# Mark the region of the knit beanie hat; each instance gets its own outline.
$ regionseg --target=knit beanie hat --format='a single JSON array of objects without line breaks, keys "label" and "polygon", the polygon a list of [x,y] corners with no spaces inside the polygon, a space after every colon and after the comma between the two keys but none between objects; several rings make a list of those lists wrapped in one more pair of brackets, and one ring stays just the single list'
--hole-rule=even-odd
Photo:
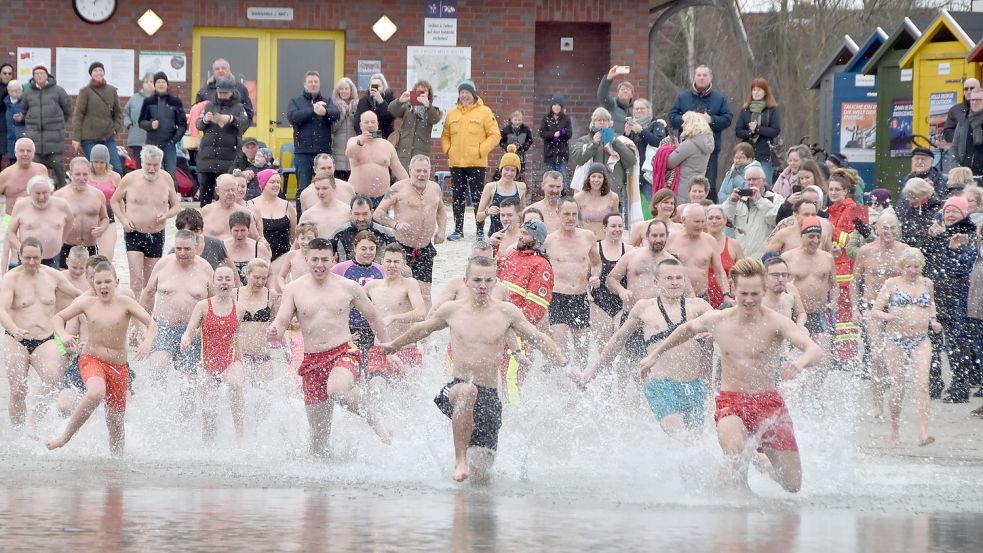
[{"label": "knit beanie hat", "polygon": [[962,218],[966,218],[969,213],[969,207],[967,199],[961,196],[955,196],[946,200],[943,206],[943,211],[949,207],[955,207],[961,214]]},{"label": "knit beanie hat", "polygon": [[50,72],[46,66],[42,65],[38,65],[34,67],[33,67],[31,72],[32,74],[38,70],[43,70],[46,74],[50,75]]},{"label": "knit beanie hat", "polygon": [[110,163],[110,154],[108,149],[106,145],[101,144],[97,144],[92,147],[90,154],[89,162],[99,162]]},{"label": "knit beanie hat", "polygon": [[810,216],[805,218],[802,222],[800,227],[801,231],[801,234],[818,233],[822,233],[822,227],[821,222],[819,218],[815,216]]},{"label": "knit beanie hat", "polygon": [[104,64],[102,62],[96,61],[91,63],[88,69],[88,73],[91,77],[93,71],[97,68],[101,68],[101,69],[105,70]]},{"label": "knit beanie hat", "polygon": [[558,105],[564,108],[565,104],[565,99],[563,95],[559,94],[554,94],[549,100],[549,106]]},{"label": "knit beanie hat", "polygon": [[548,232],[547,228],[544,222],[536,220],[530,220],[523,223],[522,227],[526,229],[537,243],[537,244],[542,245],[546,240]]},{"label": "knit beanie hat", "polygon": [[155,82],[162,79],[169,83],[169,80],[166,74],[167,73],[161,72],[156,72],[153,77],[153,81]]},{"label": "knit beanie hat", "polygon": [[870,200],[884,208],[888,207],[890,203],[891,199],[891,193],[889,190],[882,188],[878,188],[871,191],[870,196]]},{"label": "knit beanie hat", "polygon": [[589,178],[591,174],[597,173],[601,173],[606,179],[608,176],[608,172],[604,164],[596,162],[593,162],[589,167],[586,177]]},{"label": "knit beanie hat", "polygon": [[459,92],[463,90],[468,90],[472,95],[477,96],[476,87],[474,82],[470,79],[466,79],[461,81],[458,85],[458,90]]},{"label": "knit beanie hat", "polygon": [[270,179],[273,175],[278,172],[274,169],[264,169],[258,173],[257,177],[260,190],[264,190]]},{"label": "knit beanie hat", "polygon": [[500,169],[506,167],[514,167],[518,173],[521,169],[521,162],[519,157],[516,153],[516,144],[509,144],[507,148],[507,152],[502,156],[499,167]]}]

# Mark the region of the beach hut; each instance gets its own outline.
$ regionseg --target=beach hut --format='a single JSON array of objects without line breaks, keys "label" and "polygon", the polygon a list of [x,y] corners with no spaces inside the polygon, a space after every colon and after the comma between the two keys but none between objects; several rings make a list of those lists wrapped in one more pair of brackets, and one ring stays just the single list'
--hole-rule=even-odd
[{"label": "beach hut", "polygon": [[951,12],[940,10],[939,15],[924,29],[922,34],[902,57],[899,66],[902,70],[912,69],[913,111],[913,134],[926,136],[936,144],[942,145],[942,129],[949,109],[962,100],[962,82],[969,77],[980,78],[980,66],[966,60],[983,34],[983,13],[969,12]]},{"label": "beach hut", "polygon": [[903,55],[911,48],[921,35],[921,30],[930,20],[921,18],[916,22],[906,17],[861,69],[863,74],[876,76],[878,85],[877,108],[877,121],[885,125],[876,135],[874,183],[875,187],[897,190],[900,181],[910,170],[910,154],[912,147],[912,91],[913,69],[900,69],[899,63]]},{"label": "beach hut", "polygon": [[810,90],[818,90],[819,123],[817,144],[827,152],[832,152],[834,78],[847,64],[860,48],[849,35],[845,35],[835,47],[826,62],[820,66],[818,71],[814,74],[807,87]]}]

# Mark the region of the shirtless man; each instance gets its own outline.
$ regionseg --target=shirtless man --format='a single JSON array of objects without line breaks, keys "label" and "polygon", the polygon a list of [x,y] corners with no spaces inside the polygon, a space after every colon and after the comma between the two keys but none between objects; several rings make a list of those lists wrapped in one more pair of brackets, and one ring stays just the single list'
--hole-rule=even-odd
[{"label": "shirtless man", "polygon": [[10,386],[8,411],[13,427],[23,427],[25,422],[26,400],[28,389],[28,370],[33,367],[42,381],[42,401],[38,416],[43,416],[48,396],[53,396],[60,388],[64,373],[64,364],[54,339],[52,319],[56,312],[56,298],[59,294],[74,300],[81,292],[70,284],[64,274],[48,267],[41,266],[41,243],[37,238],[29,237],[18,243],[22,264],[6,273],[0,283],[0,323],[5,328],[4,349],[7,355],[7,373]]},{"label": "shirtless man", "polygon": [[133,298],[117,292],[118,280],[113,266],[105,261],[95,267],[92,286],[94,293],[80,296],[69,306],[53,317],[54,330],[70,350],[75,347],[75,337],[65,330],[65,322],[81,316],[85,317],[88,337],[79,360],[80,370],[86,391],[76,407],[63,434],[44,443],[49,450],[64,446],[74,436],[104,399],[106,404],[106,417],[111,452],[115,456],[122,455],[125,441],[124,418],[129,380],[127,341],[127,331],[131,318],[150,328],[136,355],[137,360],[145,359],[156,332],[156,327],[146,310]]},{"label": "shirtless man", "polygon": [[385,443],[389,443],[391,438],[379,419],[372,402],[364,402],[361,391],[355,386],[360,363],[360,354],[353,342],[349,326],[349,316],[352,309],[357,309],[370,325],[377,338],[385,341],[388,336],[382,319],[360,285],[330,271],[335,259],[330,242],[320,237],[310,242],[305,256],[310,272],[285,287],[279,310],[268,330],[268,340],[282,341],[285,328],[296,315],[299,322],[304,344],[304,359],[298,371],[303,380],[304,399],[311,433],[310,454],[320,457],[327,455],[334,403],[339,402],[348,409],[365,417],[372,428]]},{"label": "shirtless man", "polygon": [[28,237],[38,238],[42,246],[42,264],[58,270],[62,245],[71,231],[74,223],[74,217],[71,206],[64,200],[53,196],[54,183],[49,176],[36,176],[29,180],[27,186],[30,201],[19,201],[15,207],[7,231],[7,248],[4,253],[4,258],[0,266],[0,274],[11,268],[9,253],[19,251],[22,240]]},{"label": "shirtless man", "polygon": [[[434,296],[432,305],[429,311],[431,313],[446,302],[462,299],[468,295],[467,279],[463,276],[459,278],[453,278],[445,282],[439,289],[438,293]],[[486,257],[489,259],[494,259],[492,246],[489,242],[483,241],[475,241],[472,247],[471,257]],[[503,300],[507,300],[508,296],[508,290],[500,283],[496,283],[496,285],[491,293],[494,299]]]},{"label": "shirtless man", "polygon": [[437,331],[450,327],[450,345],[455,350],[469,355],[453,355],[453,377],[441,390],[434,400],[438,407],[452,422],[455,458],[454,481],[462,481],[471,477],[473,483],[485,484],[497,449],[502,407],[497,388],[501,356],[509,330],[544,350],[560,365],[566,365],[566,359],[552,340],[529,323],[521,311],[510,303],[493,299],[491,295],[496,283],[496,272],[493,260],[484,257],[473,257],[469,260],[465,275],[470,294],[467,298],[449,302],[436,309],[426,320],[415,324],[393,341],[382,345],[385,352],[392,353]]},{"label": "shirtless man", "polygon": [[763,305],[783,315],[796,322],[800,326],[805,326],[806,320],[806,312],[800,296],[794,285],[789,282],[789,271],[787,263],[779,254],[766,254],[763,263],[766,275],[766,291],[762,301]]},{"label": "shirtless man", "polygon": [[305,259],[310,241],[319,237],[316,223],[309,222],[297,225],[297,234],[293,247],[284,257],[286,257],[280,273],[277,277],[277,290],[282,290],[288,283],[301,277],[309,273],[308,265]]},{"label": "shirtless man", "polygon": [[320,202],[303,211],[299,223],[312,222],[316,223],[318,227],[318,235],[322,237],[331,236],[335,230],[349,224],[351,209],[349,205],[335,199],[334,173],[318,172],[314,176],[309,188],[313,188]]},{"label": "shirtless man", "polygon": [[806,328],[813,340],[817,341],[826,353],[831,351],[832,337],[835,332],[833,311],[837,305],[839,293],[833,255],[820,249],[821,237],[821,225],[818,217],[804,218],[800,226],[802,246],[785,252],[782,256],[787,264],[792,281],[798,290],[807,314]]},{"label": "shirtless man", "polygon": [[[884,396],[890,381],[884,355],[884,321],[873,317],[872,307],[887,280],[901,275],[897,262],[909,247],[898,240],[900,229],[898,218],[892,213],[882,213],[874,225],[877,236],[874,241],[864,245],[859,249],[854,262],[853,278],[850,284],[851,303],[854,307],[853,320],[860,321],[866,338],[865,349],[871,352],[867,357],[871,379],[873,406],[873,415],[877,420],[883,417]],[[861,281],[863,286],[862,301],[858,301],[861,295]]]},{"label": "shirtless man", "polygon": [[[781,254],[787,251],[800,247],[802,242],[800,230],[802,221],[808,217],[818,217],[818,204],[808,199],[801,199],[793,205],[793,223],[776,229],[769,238],[764,247],[765,252],[775,252]],[[827,252],[832,250],[832,226],[826,222],[822,227],[822,249]]]},{"label": "shirtless man", "polygon": [[200,345],[195,345],[187,352],[180,352],[180,341],[188,325],[193,309],[197,303],[213,294],[213,270],[206,260],[197,255],[197,238],[192,232],[184,230],[176,233],[174,240],[174,253],[166,255],[156,266],[150,276],[141,297],[141,303],[152,314],[157,327],[157,335],[150,349],[149,368],[155,380],[159,382],[165,377],[167,368],[172,366],[180,371],[186,378],[182,386],[182,413],[190,417],[193,407],[192,390],[200,356]]},{"label": "shirtless man", "polygon": [[565,332],[569,329],[577,357],[577,363],[585,365],[588,359],[588,345],[586,337],[590,327],[590,314],[589,291],[600,286],[601,261],[596,248],[593,231],[579,228],[579,206],[570,195],[559,199],[560,228],[550,233],[543,245],[552,265],[555,277],[552,300],[549,306],[549,321],[551,336],[566,356],[570,354]]},{"label": "shirtless man", "polygon": [[729,283],[719,255],[716,251],[716,240],[704,231],[706,220],[705,209],[698,204],[688,204],[683,213],[683,231],[671,233],[664,248],[684,265],[687,278],[697,296],[707,300],[709,268],[713,266],[713,272],[720,290],[723,290],[725,299],[731,299]]},{"label": "shirtless man", "polygon": [[124,176],[110,201],[114,215],[123,227],[130,278],[130,287],[138,297],[143,289],[146,277],[151,273],[164,252],[164,229],[167,219],[175,216],[181,208],[171,175],[161,169],[163,153],[157,146],[147,145],[141,149],[142,167]]},{"label": "shirtless man", "polygon": [[[645,395],[653,412],[667,434],[674,435],[688,429],[698,429],[703,425],[707,392],[705,382],[709,376],[711,350],[700,340],[690,340],[657,361],[642,377]],[[681,262],[670,258],[659,262],[656,269],[660,289],[658,297],[639,300],[631,310],[627,319],[604,347],[598,360],[587,373],[571,375],[581,387],[591,381],[598,370],[610,363],[623,348],[629,336],[638,328],[642,328],[646,347],[650,350],[681,325],[713,309],[704,299],[683,297],[687,272]]]},{"label": "shirtless man", "polygon": [[400,163],[394,146],[378,133],[378,118],[372,110],[361,113],[360,126],[362,133],[349,139],[344,153],[350,161],[351,169],[350,181],[356,194],[361,194],[371,198],[373,209],[377,207],[390,187],[393,175],[399,181],[410,178]]},{"label": "shirtless man", "polygon": [[228,174],[221,174],[216,180],[216,201],[212,202],[201,208],[201,213],[204,220],[203,231],[205,235],[225,241],[232,238],[229,222],[230,215],[235,212],[244,212],[250,215],[251,221],[248,237],[255,240],[266,241],[262,236],[262,231],[247,206],[239,203],[238,185],[235,177]]},{"label": "shirtless man", "polygon": [[[640,363],[643,372],[652,370],[668,351],[687,343],[700,334],[709,332],[721,352],[721,372],[720,391],[716,398],[715,418],[719,442],[729,465],[728,481],[746,488],[750,438],[770,461],[769,475],[789,492],[797,492],[801,487],[801,464],[791,420],[783,399],[776,389],[775,368],[780,365],[782,379],[790,379],[807,367],[822,360],[822,350],[810,340],[807,332],[788,318],[762,306],[761,301],[765,291],[765,278],[763,265],[755,259],[745,258],[736,262],[731,270],[736,306],[721,311],[713,310],[678,327]],[[782,362],[786,340],[801,351],[801,355],[794,360]],[[818,249],[819,230],[814,238]]]},{"label": "shirtless man", "polygon": [[[412,157],[409,165],[412,176],[393,185],[375,210],[374,217],[380,224],[394,229],[395,240],[402,245],[408,256],[408,263],[414,278],[418,281],[425,301],[429,306],[433,276],[433,263],[437,252],[434,244],[443,243],[445,234],[446,216],[440,188],[430,177],[431,167],[429,158],[423,154]],[[388,215],[391,208],[394,215]]]},{"label": "shirtless man", "polygon": [[[346,204],[350,204],[355,194],[353,186],[347,181],[336,178],[334,180],[335,187],[334,194],[334,198]],[[323,153],[316,155],[313,161],[313,174],[325,172],[335,175],[335,167],[334,160],[331,154]],[[300,195],[300,200],[302,213],[319,202],[318,196],[316,191],[313,187],[309,186],[304,188]]]},{"label": "shirtless man", "polygon": [[518,210],[520,206],[520,202],[513,197],[503,199],[499,206],[499,217],[503,225],[503,229],[496,232],[489,237],[489,241],[498,254],[503,254],[516,244],[518,240],[520,227],[518,219]]},{"label": "shirtless man", "polygon": [[20,137],[14,144],[15,162],[0,172],[0,193],[5,197],[5,213],[4,222],[8,223],[16,201],[28,195],[27,184],[32,177],[39,176],[48,176],[47,167],[40,163],[33,161],[35,150],[34,142],[29,137]]},{"label": "shirtless man", "polygon": [[544,221],[550,233],[559,229],[561,225],[559,210],[559,201],[561,197],[563,189],[563,177],[558,171],[547,171],[543,176],[541,187],[543,191],[544,195],[543,199],[530,205],[525,209],[528,210],[533,208],[542,213]]},{"label": "shirtless man", "polygon": [[[415,279],[402,276],[406,265],[406,252],[400,244],[391,243],[384,248],[383,262],[384,278],[372,280],[365,284],[365,292],[376,307],[390,336],[397,336],[404,332],[413,323],[424,320],[427,313],[427,306],[421,293],[421,286]],[[370,389],[381,387],[386,379],[405,377],[407,368],[418,368],[423,364],[422,355],[414,344],[400,350],[393,355],[396,359],[392,363],[377,345],[369,349],[367,365],[369,384]]]},{"label": "shirtless man", "polygon": [[84,246],[91,256],[97,254],[97,239],[109,229],[111,223],[108,214],[104,195],[97,189],[89,185],[90,165],[85,157],[75,157],[70,161],[69,168],[70,185],[55,191],[53,197],[65,200],[73,214],[74,224],[66,237],[59,256],[59,266],[64,268],[70,250],[76,246]]}]

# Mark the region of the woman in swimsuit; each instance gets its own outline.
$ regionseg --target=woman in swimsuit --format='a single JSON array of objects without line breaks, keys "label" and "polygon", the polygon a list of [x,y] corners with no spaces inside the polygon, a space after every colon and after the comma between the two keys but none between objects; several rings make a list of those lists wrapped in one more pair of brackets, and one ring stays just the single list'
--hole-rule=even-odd
[{"label": "woman in swimsuit", "polygon": [[605,166],[599,163],[593,163],[589,167],[583,190],[575,194],[574,198],[580,209],[583,227],[594,232],[596,240],[601,241],[605,235],[603,223],[604,218],[607,214],[619,212],[619,198],[617,194],[611,191]]},{"label": "woman in swimsuit", "polygon": [[[624,219],[620,213],[614,212],[605,216],[604,229],[604,239],[597,241],[598,252],[601,260],[600,286],[592,289],[591,315],[592,329],[601,341],[606,342],[612,336],[620,321],[620,316],[623,306],[620,297],[607,288],[606,279],[615,265],[626,252],[635,248],[623,242],[624,228]],[[626,278],[621,285],[627,286]]]},{"label": "woman in swimsuit", "polygon": [[[671,233],[682,229],[682,225],[672,219],[676,214],[676,198],[672,191],[668,189],[661,189],[656,192],[651,201],[650,210],[654,215],[654,219],[662,220],[666,222],[669,232]],[[648,224],[632,224],[629,242],[632,246],[639,247],[645,244],[645,234]]]},{"label": "woman in swimsuit", "polygon": [[500,164],[500,170],[501,176],[500,180],[487,183],[484,188],[476,212],[476,218],[479,224],[483,224],[484,220],[490,217],[491,221],[488,237],[504,228],[499,217],[499,207],[503,199],[511,197],[516,199],[519,203],[518,214],[523,211],[525,203],[526,184],[514,180],[520,170],[521,164],[518,156],[515,152],[515,146],[510,144],[507,153],[503,155]]},{"label": "woman in swimsuit", "polygon": [[[713,205],[706,208],[706,231],[718,242],[716,251],[720,256],[723,267],[729,279],[731,269],[735,262],[744,257],[743,249],[737,240],[732,240],[725,235],[724,231],[729,222],[722,206],[718,205]],[[711,305],[716,309],[723,303],[724,297],[714,276],[712,266],[708,269],[710,275],[707,293]]]},{"label": "woman in swimsuit", "polygon": [[927,427],[929,404],[929,372],[931,357],[931,345],[929,339],[929,328],[938,333],[942,326],[937,321],[932,282],[922,275],[925,263],[924,255],[917,249],[908,247],[899,258],[897,263],[902,275],[886,280],[874,304],[871,316],[886,322],[884,345],[885,365],[891,369],[892,388],[889,406],[891,421],[889,441],[892,445],[899,442],[899,425],[905,385],[905,363],[910,362],[915,374],[919,433],[918,444],[924,446],[936,441],[928,433]]},{"label": "woman in swimsuit", "polygon": [[113,170],[109,162],[109,153],[106,146],[96,144],[90,153],[90,161],[91,169],[88,184],[102,192],[106,195],[107,209],[111,223],[110,227],[96,239],[98,250],[112,262],[117,238],[117,234],[114,215],[109,201],[119,184],[121,176]]},{"label": "woman in swimsuit", "polygon": [[263,234],[271,250],[272,273],[277,275],[284,262],[283,256],[290,250],[296,236],[297,218],[296,210],[293,203],[279,197],[282,184],[281,176],[274,170],[268,169],[259,172],[257,178],[262,194],[249,202],[253,209],[254,216],[262,219],[263,225]]},{"label": "woman in swimsuit", "polygon": [[246,266],[252,259],[259,258],[270,263],[271,257],[270,247],[266,244],[248,237],[249,230],[252,217],[245,212],[237,211],[230,214],[230,226],[232,238],[226,240],[225,244],[229,257],[238,271],[239,279],[242,284],[247,284]]},{"label": "woman in swimsuit", "polygon": [[198,380],[203,410],[203,435],[206,443],[215,443],[217,413],[218,393],[223,384],[227,387],[237,440],[244,437],[244,411],[243,370],[239,358],[236,338],[241,315],[233,298],[235,287],[235,275],[231,269],[221,265],[215,272],[213,278],[215,295],[198,302],[193,310],[180,345],[182,352],[187,352],[198,337],[200,328],[202,374]]},{"label": "woman in swimsuit", "polygon": [[273,375],[272,362],[269,342],[266,338],[266,332],[279,304],[279,295],[269,289],[267,285],[270,275],[270,263],[261,259],[253,259],[246,265],[245,272],[249,283],[241,287],[235,293],[237,307],[241,314],[241,322],[237,338],[239,355],[245,371],[250,380],[261,385],[269,385]]}]

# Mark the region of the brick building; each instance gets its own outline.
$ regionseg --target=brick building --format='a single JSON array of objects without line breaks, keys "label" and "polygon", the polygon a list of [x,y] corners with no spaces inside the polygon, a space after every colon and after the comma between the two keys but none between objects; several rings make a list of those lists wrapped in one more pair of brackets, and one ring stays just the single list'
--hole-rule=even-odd
[{"label": "brick building", "polygon": [[[51,48],[51,70],[61,85],[70,73],[86,77],[85,69],[58,67],[59,48],[95,48],[133,50],[132,88],[119,87],[123,102],[138,87],[139,53],[150,51],[177,52],[186,54],[186,81],[171,84],[189,108],[195,92],[208,75],[212,58],[229,57],[234,73],[248,83],[257,108],[256,127],[248,132],[277,147],[291,138],[284,113],[288,100],[302,91],[303,71],[313,66],[321,71],[323,88],[328,90],[342,74],[356,79],[360,60],[377,60],[397,95],[406,88],[408,46],[423,46],[427,0],[375,0],[347,2],[313,0],[246,2],[239,0],[174,0],[152,3],[133,0],[118,0],[115,12],[107,21],[97,24],[86,23],[64,0],[38,0],[7,5],[0,16],[4,30],[0,37],[5,57],[16,64],[18,48]],[[629,0],[444,0],[444,4],[456,6],[456,47],[471,47],[471,75],[482,97],[503,122],[514,109],[521,109],[534,132],[547,109],[546,100],[555,92],[563,93],[575,123],[575,133],[585,132],[598,80],[613,63],[633,66],[632,81],[644,92],[648,52],[649,3]],[[150,37],[136,23],[145,10],[153,9],[164,24]],[[385,14],[398,28],[389,40],[383,43],[371,28]],[[529,159],[537,165],[541,160],[541,144],[537,140]],[[573,38],[573,50],[561,51],[562,37]],[[443,159],[436,159],[438,169],[444,167]],[[265,15],[279,20],[256,19]],[[257,5],[266,13],[256,14]]]}]

